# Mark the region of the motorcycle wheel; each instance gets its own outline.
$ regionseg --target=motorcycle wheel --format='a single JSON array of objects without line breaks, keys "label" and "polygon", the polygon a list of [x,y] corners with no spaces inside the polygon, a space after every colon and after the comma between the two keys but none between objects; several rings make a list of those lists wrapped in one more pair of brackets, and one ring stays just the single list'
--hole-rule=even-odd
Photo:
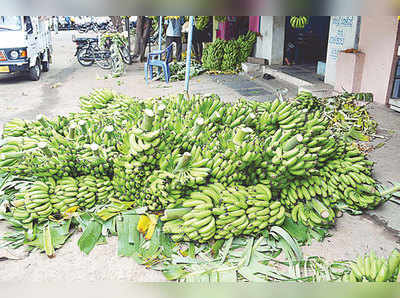
[{"label": "motorcycle wheel", "polygon": [[97,59],[95,61],[97,65],[101,68],[106,70],[111,69],[112,65],[112,58],[108,55],[102,55],[102,57]]},{"label": "motorcycle wheel", "polygon": [[124,62],[124,63],[129,64],[131,64],[131,59],[130,54],[127,48],[128,47],[123,46],[121,47],[120,48],[120,53]]},{"label": "motorcycle wheel", "polygon": [[[78,51],[77,56],[78,61],[82,66],[86,67],[90,66],[94,64],[94,53],[92,48],[83,48]],[[88,59],[91,58],[91,60]]]}]

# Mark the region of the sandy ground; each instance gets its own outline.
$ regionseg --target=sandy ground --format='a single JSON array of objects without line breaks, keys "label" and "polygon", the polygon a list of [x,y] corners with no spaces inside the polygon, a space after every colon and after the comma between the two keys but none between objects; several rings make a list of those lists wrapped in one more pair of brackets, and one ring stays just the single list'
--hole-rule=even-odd
[{"label": "sandy ground", "polygon": [[[74,46],[71,32],[62,32],[54,37],[55,63],[51,65],[50,72],[43,73],[40,81],[32,82],[21,76],[11,77],[0,77],[0,127],[7,121],[15,117],[33,120],[39,112],[50,117],[79,111],[79,96],[85,95],[95,88],[108,87],[125,94],[144,98],[178,93],[184,90],[183,82],[170,83],[156,82],[145,83],[144,78],[143,64],[129,65],[124,76],[118,79],[103,79],[109,73],[94,66],[85,68],[78,64],[74,56]],[[21,259],[0,261],[0,281],[50,281],[101,280],[160,281],[165,280],[161,273],[147,269],[135,263],[134,259],[117,257],[117,238],[109,238],[107,244],[98,246],[87,256],[82,253],[76,245],[80,234],[75,234],[57,253],[55,258],[49,259],[44,255],[36,252],[27,255],[20,251],[8,251],[0,248],[0,257],[17,257]],[[348,259],[373,249],[380,255],[386,255],[394,248],[399,246],[398,230],[400,230],[400,221],[398,217],[399,206],[393,203],[382,207],[373,213],[356,217],[345,215],[337,221],[336,227],[330,231],[332,236],[321,243],[315,242],[310,246],[304,248],[305,255],[310,256],[319,255],[329,260]],[[399,147],[400,115],[380,106],[374,106],[372,111],[384,130],[391,135],[385,146],[371,154],[371,158],[377,162],[375,173],[379,180],[400,181],[400,164]],[[217,93],[224,101],[233,101],[242,96],[237,88],[232,88],[206,75],[191,80],[191,93]],[[5,222],[0,222],[0,234],[8,229]],[[270,88],[265,88],[270,90],[283,86],[278,81]]]}]

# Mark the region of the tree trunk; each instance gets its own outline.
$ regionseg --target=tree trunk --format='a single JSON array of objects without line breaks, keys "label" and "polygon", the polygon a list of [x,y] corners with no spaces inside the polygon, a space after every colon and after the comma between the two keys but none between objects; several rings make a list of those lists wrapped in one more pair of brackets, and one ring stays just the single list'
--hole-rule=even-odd
[{"label": "tree trunk", "polygon": [[134,56],[138,57],[139,55],[140,57],[140,44],[142,39],[143,27],[143,16],[139,16],[137,17],[136,28],[136,35],[134,51]]},{"label": "tree trunk", "polygon": [[112,22],[114,27],[117,31],[121,33],[123,31],[122,18],[121,16],[110,16]]},{"label": "tree trunk", "polygon": [[142,63],[145,59],[145,55],[147,42],[150,35],[151,30],[152,20],[149,18],[142,16],[138,16],[136,26],[136,36],[134,52],[134,56],[139,60],[139,58]]}]

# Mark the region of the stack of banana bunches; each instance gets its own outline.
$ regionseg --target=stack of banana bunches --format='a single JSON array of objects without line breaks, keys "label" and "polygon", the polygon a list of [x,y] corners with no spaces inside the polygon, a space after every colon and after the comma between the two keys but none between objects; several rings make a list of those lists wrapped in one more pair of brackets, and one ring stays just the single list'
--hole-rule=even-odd
[{"label": "stack of banana bunches", "polygon": [[196,241],[203,242],[213,239],[228,239],[235,236],[256,234],[275,225],[282,225],[289,217],[295,222],[310,227],[331,226],[339,212],[339,204],[357,210],[374,208],[382,201],[371,173],[373,163],[367,160],[355,144],[348,143],[328,129],[330,121],[318,111],[310,111],[296,101],[255,102],[242,99],[232,104],[222,102],[217,95],[195,96],[189,99],[181,95],[141,100],[117,94],[109,90],[97,90],[80,100],[85,111],[51,119],[41,116],[35,121],[13,120],[5,125],[0,150],[0,169],[22,178],[34,179],[33,184],[16,194],[10,211],[15,219],[25,224],[47,221],[49,217],[60,218],[70,208],[89,211],[116,200],[133,202],[133,207],[147,207],[148,212],[162,213],[163,229],[176,241]]}]

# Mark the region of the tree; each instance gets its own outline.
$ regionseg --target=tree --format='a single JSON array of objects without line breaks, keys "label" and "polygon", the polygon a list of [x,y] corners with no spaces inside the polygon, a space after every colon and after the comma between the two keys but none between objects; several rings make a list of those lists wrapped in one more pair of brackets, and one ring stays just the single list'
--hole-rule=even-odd
[{"label": "tree", "polygon": [[144,16],[138,16],[137,18],[136,29],[136,37],[134,51],[134,55],[137,59],[136,62],[143,62],[144,60],[146,48],[147,43],[150,36],[151,31],[152,27],[152,19]]}]

